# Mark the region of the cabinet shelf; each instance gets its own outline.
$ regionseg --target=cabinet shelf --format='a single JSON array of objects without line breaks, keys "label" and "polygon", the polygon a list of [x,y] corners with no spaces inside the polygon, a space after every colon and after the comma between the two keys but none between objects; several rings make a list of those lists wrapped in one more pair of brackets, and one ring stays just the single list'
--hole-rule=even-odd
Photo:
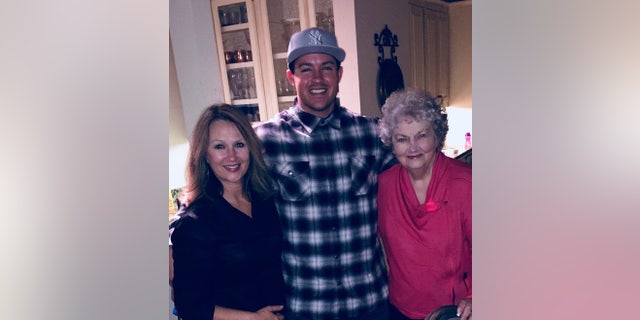
[{"label": "cabinet shelf", "polygon": [[278,98],[278,102],[293,102],[296,96],[294,95],[292,96],[279,96]]},{"label": "cabinet shelf", "polygon": [[280,52],[278,53],[274,53],[273,56],[274,59],[286,59],[287,57],[287,52]]},{"label": "cabinet shelf", "polygon": [[232,100],[232,105],[244,105],[255,104],[259,103],[259,100],[254,98],[255,99],[236,99]]},{"label": "cabinet shelf", "polygon": [[225,26],[221,27],[221,31],[222,33],[234,31],[243,30],[248,30],[249,28],[249,24],[247,23],[239,23],[241,24],[237,24]]},{"label": "cabinet shelf", "polygon": [[242,62],[232,63],[226,64],[226,69],[229,70],[244,68],[250,68],[254,67],[254,62],[252,61],[250,62]]}]

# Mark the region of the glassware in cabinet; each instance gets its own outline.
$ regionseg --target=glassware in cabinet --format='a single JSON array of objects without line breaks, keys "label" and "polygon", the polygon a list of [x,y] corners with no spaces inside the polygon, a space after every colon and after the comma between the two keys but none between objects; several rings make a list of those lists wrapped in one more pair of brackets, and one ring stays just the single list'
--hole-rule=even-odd
[{"label": "glassware in cabinet", "polygon": [[260,115],[266,113],[263,91],[263,83],[259,80],[261,75],[258,52],[258,40],[255,29],[256,27],[253,1],[221,0],[211,0],[214,25],[221,69],[226,75],[222,80],[224,98],[226,102],[239,108],[253,121],[261,121]]},{"label": "glassware in cabinet", "polygon": [[275,93],[267,94],[272,98],[269,100],[273,105],[277,105],[277,110],[272,110],[276,113],[289,108],[292,104],[295,97],[295,89],[289,82],[286,77],[287,63],[287,51],[290,38],[293,33],[301,30],[301,27],[306,23],[303,13],[306,5],[305,1],[293,0],[264,0],[266,12],[263,16],[268,23],[268,37],[270,40],[270,51],[269,58],[271,59],[267,73],[271,77],[271,82],[275,84]]},{"label": "glassware in cabinet", "polygon": [[286,71],[288,67],[286,61],[286,53],[274,56],[274,67],[275,71],[276,87],[278,103],[278,111],[282,111],[288,109],[292,104],[296,95],[296,91],[294,86],[290,84],[286,76]]},{"label": "glassware in cabinet", "polygon": [[315,0],[314,3],[315,21],[315,25],[332,33],[335,33],[334,20],[332,0]]}]

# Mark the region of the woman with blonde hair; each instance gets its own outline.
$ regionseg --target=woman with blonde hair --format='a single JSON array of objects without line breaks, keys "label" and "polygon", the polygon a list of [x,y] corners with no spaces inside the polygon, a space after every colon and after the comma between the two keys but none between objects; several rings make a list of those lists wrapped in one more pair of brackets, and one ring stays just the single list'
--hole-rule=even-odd
[{"label": "woman with blonde hair", "polygon": [[262,157],[262,145],[246,116],[235,107],[221,103],[205,109],[197,122],[190,143],[186,173],[187,184],[184,190],[187,206],[179,213],[180,217],[172,225],[171,239],[173,262],[173,285],[175,306],[181,319],[223,320],[228,319],[267,320],[283,320],[281,313],[284,301],[284,285],[281,268],[282,233],[274,201],[270,177]]}]

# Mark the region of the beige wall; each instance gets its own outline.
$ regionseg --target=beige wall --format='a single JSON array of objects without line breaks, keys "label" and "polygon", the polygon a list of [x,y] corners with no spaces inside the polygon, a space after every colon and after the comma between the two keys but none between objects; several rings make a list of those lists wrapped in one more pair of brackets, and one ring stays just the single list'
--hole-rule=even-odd
[{"label": "beige wall", "polygon": [[334,0],[334,12],[336,28],[336,33],[340,46],[344,48],[347,53],[343,66],[344,71],[341,83],[341,103],[346,107],[355,112],[374,117],[381,116],[377,100],[376,89],[376,82],[378,67],[377,59],[379,55],[377,48],[374,44],[374,35],[380,33],[386,24],[393,34],[398,35],[399,46],[395,55],[402,70],[405,81],[410,77],[409,73],[408,32],[408,2],[404,1],[376,0]]},{"label": "beige wall", "polygon": [[450,106],[462,108],[472,108],[472,15],[472,11],[471,2],[459,5],[452,5],[449,12],[450,20],[450,68],[451,72],[450,87]]},{"label": "beige wall", "polygon": [[[398,36],[398,46],[395,55],[403,73],[404,83],[408,84],[407,80],[411,78],[409,63],[409,13],[408,1],[366,0],[356,0],[356,23],[358,27],[357,35],[358,55],[360,62],[358,73],[361,89],[360,93],[361,99],[361,108],[360,113],[374,117],[381,116],[377,100],[376,85],[379,53],[377,48],[374,44],[374,34],[380,34],[386,24],[392,33]],[[384,56],[388,58],[388,51]]]},{"label": "beige wall", "polygon": [[334,10],[334,24],[336,36],[338,40],[338,45],[344,49],[346,53],[345,61],[342,64],[343,70],[343,74],[340,86],[339,97],[342,105],[355,112],[360,113],[361,98],[360,95],[360,82],[358,79],[358,70],[360,63],[358,55],[358,45],[357,41],[358,37],[358,32],[355,19],[352,18],[355,16],[355,2],[352,0],[333,0]]}]

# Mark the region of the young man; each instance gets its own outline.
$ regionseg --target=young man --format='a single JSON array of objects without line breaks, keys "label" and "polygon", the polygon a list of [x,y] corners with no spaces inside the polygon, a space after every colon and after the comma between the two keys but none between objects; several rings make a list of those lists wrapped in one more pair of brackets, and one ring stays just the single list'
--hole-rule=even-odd
[{"label": "young man", "polygon": [[335,35],[318,28],[309,28],[294,34],[289,42],[287,79],[296,88],[297,96],[291,108],[280,113],[273,119],[257,127],[256,131],[265,146],[265,161],[275,181],[276,203],[282,221],[285,241],[283,249],[284,276],[287,289],[285,319],[290,320],[313,319],[388,320],[388,288],[381,247],[377,237],[377,211],[376,198],[379,172],[394,162],[393,156],[382,144],[378,137],[376,120],[352,113],[338,103],[337,95],[343,70],[341,65],[346,53],[338,46]]}]

